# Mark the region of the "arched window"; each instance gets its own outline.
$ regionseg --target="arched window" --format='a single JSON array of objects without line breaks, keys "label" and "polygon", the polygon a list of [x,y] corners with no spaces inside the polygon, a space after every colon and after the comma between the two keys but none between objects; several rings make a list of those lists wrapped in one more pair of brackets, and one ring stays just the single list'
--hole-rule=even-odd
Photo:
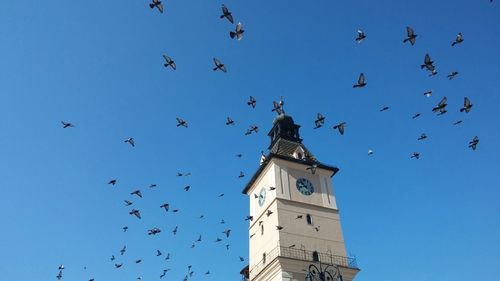
[{"label": "arched window", "polygon": [[312,225],[313,223],[312,216],[309,214],[306,215],[306,220],[308,225]]},{"label": "arched window", "polygon": [[314,262],[319,262],[319,255],[317,251],[314,251],[312,257]]}]

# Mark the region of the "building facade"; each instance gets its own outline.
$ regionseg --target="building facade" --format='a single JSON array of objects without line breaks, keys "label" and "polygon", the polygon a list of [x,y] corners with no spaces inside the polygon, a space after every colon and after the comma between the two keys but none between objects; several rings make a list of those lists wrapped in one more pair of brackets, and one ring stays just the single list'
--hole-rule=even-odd
[{"label": "building facade", "polygon": [[271,141],[268,155],[262,159],[260,166],[242,192],[248,195],[250,200],[249,250],[249,266],[241,271],[245,279],[252,281],[305,281],[310,264],[325,267],[329,265],[340,270],[344,281],[353,280],[359,270],[355,259],[347,257],[336,200],[331,178],[338,172],[338,168],[320,163],[303,144],[299,134],[300,126],[294,123],[292,117],[281,114],[273,120],[273,127],[269,133]]}]

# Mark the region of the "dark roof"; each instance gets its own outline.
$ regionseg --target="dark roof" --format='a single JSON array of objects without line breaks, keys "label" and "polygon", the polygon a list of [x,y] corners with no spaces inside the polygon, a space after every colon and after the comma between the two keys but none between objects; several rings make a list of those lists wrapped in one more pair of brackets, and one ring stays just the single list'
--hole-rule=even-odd
[{"label": "dark roof", "polygon": [[259,168],[254,174],[241,193],[246,194],[247,192],[254,183],[265,168],[272,158],[277,158],[309,166],[316,164],[318,168],[329,170],[333,172],[332,177],[340,170],[336,167],[324,164],[321,163],[315,160],[309,159],[300,160],[290,156],[281,155],[279,154],[271,153],[266,156],[266,160],[261,164]]}]

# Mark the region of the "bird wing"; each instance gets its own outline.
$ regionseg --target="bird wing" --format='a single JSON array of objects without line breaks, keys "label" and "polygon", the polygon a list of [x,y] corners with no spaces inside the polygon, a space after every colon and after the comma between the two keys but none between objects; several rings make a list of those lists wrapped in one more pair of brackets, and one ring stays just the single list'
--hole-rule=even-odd
[{"label": "bird wing", "polygon": [[439,102],[438,107],[442,107],[446,104],[447,98],[446,97],[442,97],[444,98]]},{"label": "bird wing", "polygon": [[240,33],[242,30],[242,26],[241,22],[239,22],[236,27],[236,33]]},{"label": "bird wing", "polygon": [[465,108],[469,108],[471,104],[470,101],[466,96],[464,99],[464,106]]},{"label": "bird wing", "polygon": [[345,134],[344,133],[344,128],[345,128],[343,124],[338,127],[338,128],[341,135]]},{"label": "bird wing", "polygon": [[162,5],[161,3],[157,5],[157,7],[161,14],[162,13],[163,13],[164,8],[163,10],[163,3]]},{"label": "bird wing", "polygon": [[226,17],[229,21],[229,22],[233,24],[234,22],[233,16],[229,13],[225,15],[227,16]]},{"label": "bird wing", "polygon": [[166,62],[170,64],[172,60],[170,57],[164,54],[163,56],[166,61]]},{"label": "bird wing", "polygon": [[407,31],[407,36],[411,38],[412,37],[414,36],[414,30],[410,27],[408,26],[406,27]]},{"label": "bird wing", "polygon": [[429,64],[431,63],[431,59],[429,54],[426,54],[424,60],[424,64],[428,65]]},{"label": "bird wing", "polygon": [[221,66],[221,64],[220,60],[216,59],[218,58],[213,58],[213,60],[216,66],[219,67]]},{"label": "bird wing", "polygon": [[358,79],[358,84],[365,84],[365,78],[364,73],[361,73]]}]

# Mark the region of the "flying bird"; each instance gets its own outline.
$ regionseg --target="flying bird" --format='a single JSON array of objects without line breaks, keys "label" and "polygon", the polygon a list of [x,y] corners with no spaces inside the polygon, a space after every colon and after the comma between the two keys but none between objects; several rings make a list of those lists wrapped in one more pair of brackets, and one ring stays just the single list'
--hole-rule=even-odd
[{"label": "flying bird", "polygon": [[253,108],[257,107],[256,106],[256,102],[257,102],[255,98],[252,96],[249,97],[249,102],[248,100],[247,105],[251,106]]},{"label": "flying bird", "polygon": [[258,133],[259,128],[257,128],[259,127],[255,125],[251,125],[249,129],[247,129],[247,132],[246,130],[245,135],[249,135],[253,133],[252,132]]},{"label": "flying bird", "polygon": [[117,182],[117,180],[115,179],[113,179],[108,182],[109,185],[113,185],[114,186]]},{"label": "flying bird", "polygon": [[128,143],[133,147],[135,147],[135,142],[133,138],[129,138],[123,142]]},{"label": "flying bird", "polygon": [[403,43],[405,43],[409,41],[412,46],[415,44],[416,39],[417,35],[415,34],[413,29],[411,27],[407,26],[406,28],[407,32],[407,39],[406,37],[403,41]]},{"label": "flying bird", "polygon": [[436,75],[437,73],[437,71],[434,65],[434,61],[432,61],[430,55],[427,53],[424,58],[424,62],[421,66],[421,70],[422,69],[426,68],[425,69],[431,72],[431,76]]},{"label": "flying bird", "polygon": [[464,112],[469,113],[473,105],[472,105],[470,101],[466,96],[464,99],[464,105],[460,110],[460,112]]},{"label": "flying bird", "polygon": [[285,227],[281,226],[276,226],[276,230],[280,231],[281,230]]},{"label": "flying bird", "polygon": [[243,178],[245,175],[243,171],[240,171],[238,178]]},{"label": "flying bird", "polygon": [[475,136],[472,141],[469,142],[469,146],[467,147],[473,148],[471,149],[476,150],[477,145],[479,142],[479,138],[476,136]]},{"label": "flying bird", "polygon": [[63,128],[68,128],[73,127],[75,126],[71,123],[63,121],[61,121],[61,122],[63,126]]},{"label": "flying bird", "polygon": [[119,268],[123,266],[123,263],[117,264],[115,262],[115,268]]},{"label": "flying bird", "polygon": [[57,273],[59,274],[55,277],[59,280],[64,276],[62,276],[62,272],[61,270]]},{"label": "flying bird", "polygon": [[414,119],[422,115],[420,114],[422,113],[415,113],[412,117],[412,119]]},{"label": "flying bird", "polygon": [[184,187],[184,191],[187,191],[185,192],[189,191],[190,187],[191,189],[190,185],[188,185]]},{"label": "flying bird", "polygon": [[229,238],[231,231],[231,229],[228,229],[222,232],[222,233],[226,235],[226,238]]},{"label": "flying bird", "polygon": [[459,73],[456,71],[451,72],[448,76],[447,74],[447,77],[450,81],[451,80],[455,78]]},{"label": "flying bird", "polygon": [[433,92],[434,91],[430,90],[426,92],[424,92],[424,96],[428,97],[432,97],[431,96]]},{"label": "flying bird", "polygon": [[148,235],[155,235],[161,232],[161,231],[160,229],[155,227],[156,228],[150,229],[148,231]]},{"label": "flying bird", "polygon": [[320,113],[317,113],[317,117],[315,121],[314,120],[315,124],[314,130],[315,129],[319,128],[323,126],[325,121],[325,117]]},{"label": "flying bird", "polygon": [[176,117],[176,119],[178,123],[176,126],[178,127],[182,126],[183,127],[188,128],[188,123],[184,120],[182,118]]},{"label": "flying bird", "polygon": [[176,65],[173,59],[168,56],[165,54],[163,54],[163,58],[165,59],[165,63],[164,65],[167,69],[169,66],[174,70],[176,70]]},{"label": "flying bird", "polygon": [[420,153],[416,152],[414,152],[410,158],[414,158],[418,160],[420,157]]},{"label": "flying bird", "polygon": [[332,129],[337,130],[337,128],[339,132],[342,136],[344,134],[345,126],[346,126],[346,122],[342,122],[338,124],[332,127],[334,128]]},{"label": "flying bird", "polygon": [[141,219],[141,215],[139,210],[135,209],[132,209],[129,213],[130,215],[134,215],[138,218]]},{"label": "flying bird", "polygon": [[213,68],[213,71],[221,70],[223,72],[227,72],[227,70],[225,66],[219,59],[215,58],[213,58],[214,64],[215,64],[215,68]]},{"label": "flying bird", "polygon": [[169,204],[167,203],[165,203],[161,205],[160,208],[164,208],[167,213],[169,209]]},{"label": "flying bird", "polygon": [[364,72],[363,74],[362,72],[359,76],[357,84],[353,85],[353,88],[361,88],[366,86],[367,84],[365,80]]},{"label": "flying bird", "polygon": [[153,9],[156,7],[159,11],[161,13],[163,13],[163,6],[161,1],[157,0],[152,0],[152,3],[149,4],[150,8]]},{"label": "flying bird", "polygon": [[126,232],[128,230],[128,226],[124,226],[123,228],[123,232]]},{"label": "flying bird", "polygon": [[387,106],[384,107],[379,110],[381,112],[389,110],[389,107]]},{"label": "flying bird", "polygon": [[156,256],[161,256],[162,254],[160,250],[157,250]]},{"label": "flying bird", "polygon": [[463,33],[459,32],[456,37],[454,42],[451,45],[452,47],[463,42],[464,41],[462,35],[462,34]]},{"label": "flying bird", "polygon": [[437,106],[432,109],[433,112],[439,112],[438,115],[441,115],[446,113],[447,112],[446,108],[447,104],[446,105],[447,98],[445,97],[444,96]]},{"label": "flying bird", "polygon": [[235,124],[234,120],[230,117],[227,117],[226,125],[234,125]]},{"label": "flying bird", "polygon": [[454,121],[453,125],[457,125],[462,123],[464,121],[460,120],[459,120],[455,122]]},{"label": "flying bird", "polygon": [[175,226],[174,230],[172,231],[173,235],[176,235],[178,231],[178,226]]},{"label": "flying bird", "polygon": [[142,198],[142,194],[140,190],[136,190],[132,192],[131,191],[130,195],[136,195],[141,198]]},{"label": "flying bird", "polygon": [[238,23],[235,29],[235,31],[231,31],[230,33],[230,37],[233,39],[236,38],[237,40],[241,40],[243,36],[244,31],[241,23]]},{"label": "flying bird", "polygon": [[357,32],[358,34],[358,35],[356,39],[355,40],[358,44],[362,42],[366,37],[365,33],[360,29],[359,28]]},{"label": "flying bird", "polygon": [[373,155],[374,151],[371,149],[369,149],[367,153],[369,157],[370,156]]},{"label": "flying bird", "polygon": [[124,247],[120,250],[120,254],[123,255],[124,255],[124,254],[126,251],[126,246],[122,246]]},{"label": "flying bird", "polygon": [[232,14],[227,7],[223,4],[222,3],[222,8],[221,6],[222,12],[224,14],[220,15],[221,20],[222,19],[225,17],[232,25],[234,22]]},{"label": "flying bird", "polygon": [[417,140],[423,140],[427,138],[427,135],[424,133],[423,132]]}]

